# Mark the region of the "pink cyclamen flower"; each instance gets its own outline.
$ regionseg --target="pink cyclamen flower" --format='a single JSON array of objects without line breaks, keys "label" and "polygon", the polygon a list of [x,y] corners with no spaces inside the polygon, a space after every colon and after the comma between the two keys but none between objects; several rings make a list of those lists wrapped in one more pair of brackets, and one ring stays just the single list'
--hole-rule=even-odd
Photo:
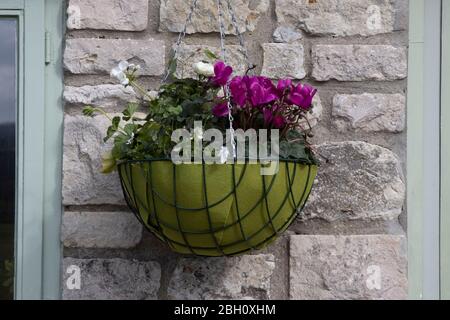
[{"label": "pink cyclamen flower", "polygon": [[267,89],[262,86],[255,78],[251,83],[250,88],[250,100],[253,107],[256,107],[262,105],[267,104],[277,99],[278,97]]},{"label": "pink cyclamen flower", "polygon": [[230,84],[230,90],[234,101],[238,106],[243,107],[250,103],[254,107],[258,107],[272,102],[278,99],[275,88],[272,82],[268,78],[262,77],[252,77],[246,76],[242,77],[236,76],[238,77],[233,78]]},{"label": "pink cyclamen flower", "polygon": [[281,115],[276,115],[273,119],[273,126],[278,129],[279,129],[283,128],[286,124],[286,119]]},{"label": "pink cyclamen flower", "polygon": [[212,83],[217,86],[225,86],[228,82],[233,71],[232,67],[231,66],[227,66],[223,61],[219,61],[215,63],[214,68],[214,74],[215,74],[211,79]]},{"label": "pink cyclamen flower", "polygon": [[262,110],[265,125],[268,126],[273,125],[274,128],[280,129],[284,127],[287,123],[287,121],[284,116],[280,114],[281,108],[277,105],[273,105],[275,106],[263,108],[263,112]]},{"label": "pink cyclamen flower", "polygon": [[272,123],[273,117],[272,109],[271,111],[270,108],[264,108],[263,111],[264,122],[266,126],[268,126]]},{"label": "pink cyclamen flower", "polygon": [[288,98],[289,102],[300,107],[301,108],[307,110],[311,108],[313,99],[316,93],[317,93],[317,89],[314,88],[308,85],[306,85],[298,84],[297,86],[293,86],[290,94]]},{"label": "pink cyclamen flower", "polygon": [[259,94],[259,104],[253,106],[256,106],[270,103],[278,99],[276,88],[273,83],[269,78],[263,77],[259,76],[261,77],[256,77],[257,80],[259,84],[263,90],[262,94],[262,96],[260,92],[253,92]]},{"label": "pink cyclamen flower", "polygon": [[230,90],[233,100],[239,107],[243,107],[246,105],[248,96],[248,90],[247,85],[249,77],[245,76],[244,77],[236,76],[231,80],[230,85]]},{"label": "pink cyclamen flower", "polygon": [[218,118],[224,117],[229,115],[229,111],[228,104],[227,102],[222,102],[214,107],[212,110],[213,115]]},{"label": "pink cyclamen flower", "polygon": [[294,85],[291,92],[289,96],[289,101],[294,104],[302,108],[307,109],[311,106],[312,100],[317,91],[318,90],[308,85],[305,85],[299,84],[296,86]]},{"label": "pink cyclamen flower", "polygon": [[282,79],[278,81],[277,86],[277,91],[280,97],[280,98],[285,95],[284,94],[290,90],[292,86],[292,80],[290,79]]}]

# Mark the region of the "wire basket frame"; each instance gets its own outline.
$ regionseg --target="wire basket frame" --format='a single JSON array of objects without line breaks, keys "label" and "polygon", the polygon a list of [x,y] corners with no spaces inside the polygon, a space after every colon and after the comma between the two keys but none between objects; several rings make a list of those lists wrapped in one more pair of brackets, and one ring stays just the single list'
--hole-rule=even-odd
[{"label": "wire basket frame", "polygon": [[261,249],[273,241],[290,226],[303,208],[310,194],[317,171],[317,166],[293,161],[280,161],[278,173],[273,176],[264,176],[260,174],[261,164],[187,164],[177,165],[166,159],[140,161],[130,161],[119,164],[119,174],[124,195],[128,205],[141,223],[174,251],[180,253],[201,256],[231,256],[241,254],[254,249]]}]

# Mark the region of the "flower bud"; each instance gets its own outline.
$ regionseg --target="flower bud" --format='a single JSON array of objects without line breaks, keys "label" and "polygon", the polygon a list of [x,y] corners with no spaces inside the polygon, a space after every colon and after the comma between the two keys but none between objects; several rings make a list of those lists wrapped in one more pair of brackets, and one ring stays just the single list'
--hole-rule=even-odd
[{"label": "flower bud", "polygon": [[193,68],[196,73],[203,76],[210,77],[214,76],[214,66],[210,64],[202,62],[198,62],[193,65]]}]

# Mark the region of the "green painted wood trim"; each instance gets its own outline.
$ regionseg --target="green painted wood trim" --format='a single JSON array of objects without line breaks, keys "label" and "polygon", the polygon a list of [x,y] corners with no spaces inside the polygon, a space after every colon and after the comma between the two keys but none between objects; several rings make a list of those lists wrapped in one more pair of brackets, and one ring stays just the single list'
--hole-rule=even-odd
[{"label": "green painted wood trim", "polygon": [[62,250],[60,236],[62,209],[62,165],[63,135],[63,122],[64,112],[62,99],[63,87],[63,68],[62,63],[63,41],[65,21],[65,3],[61,0],[46,0],[45,25],[49,39],[48,44],[48,50],[50,61],[46,64],[45,115],[45,135],[44,184],[43,259],[43,299],[61,299],[61,264]]},{"label": "green painted wood trim", "polygon": [[442,61],[441,90],[441,245],[441,299],[450,300],[450,0],[443,0],[442,5]]},{"label": "green painted wood trim", "polygon": [[[61,196],[63,116],[62,92],[63,88],[62,59],[63,20],[64,0],[10,0],[0,3],[0,15],[16,16],[19,22],[18,78],[17,159],[16,212],[16,258],[15,299],[60,299],[60,272],[61,256],[60,233],[62,207]],[[46,34],[51,36],[48,42],[50,49],[46,51]]]},{"label": "green painted wood trim", "polygon": [[25,0],[2,0],[0,6],[2,10],[6,10],[10,9],[15,10],[19,9],[20,10],[24,9],[25,5]]},{"label": "green painted wood trim", "polygon": [[412,299],[422,299],[423,295],[423,243],[424,183],[424,160],[422,156],[424,153],[424,125],[423,121],[424,83],[424,60],[425,0],[410,0],[409,54],[408,95],[408,107],[407,118],[408,128],[413,129],[408,131],[407,156],[408,187],[407,196],[408,220],[408,269],[409,297]]},{"label": "green painted wood trim", "polygon": [[18,194],[16,258],[16,289],[15,293],[16,299],[39,299],[42,295],[42,264],[43,230],[42,226],[43,216],[43,187],[45,108],[45,73],[44,56],[45,48],[43,39],[45,32],[44,23],[45,9],[44,0],[25,1],[22,35],[23,39],[19,66],[21,70],[19,74],[21,89],[19,98],[22,102],[19,107],[18,132],[19,141],[17,146],[18,152]]}]

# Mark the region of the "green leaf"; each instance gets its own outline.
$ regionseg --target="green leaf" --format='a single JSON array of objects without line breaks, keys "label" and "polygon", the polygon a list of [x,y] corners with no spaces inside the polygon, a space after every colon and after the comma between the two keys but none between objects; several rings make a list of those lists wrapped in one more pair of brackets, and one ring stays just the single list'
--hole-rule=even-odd
[{"label": "green leaf", "polygon": [[205,49],[204,52],[207,58],[208,58],[214,61],[219,59],[218,56],[208,49]]},{"label": "green leaf", "polygon": [[182,112],[182,116],[188,118],[188,117],[192,117],[203,113],[203,106],[205,102],[203,98],[197,98],[199,99],[190,100],[186,100],[181,104]]},{"label": "green leaf", "polygon": [[287,133],[286,138],[288,140],[282,140],[280,143],[280,154],[281,158],[299,160],[305,163],[310,164],[318,164],[317,160],[314,156],[311,151],[306,145],[305,137],[303,133],[295,130],[292,130]]},{"label": "green leaf", "polygon": [[126,124],[124,128],[125,133],[131,137],[133,133],[137,130],[138,126],[138,125],[130,123],[128,124]]},{"label": "green leaf", "polygon": [[139,106],[138,104],[134,103],[129,103],[127,107],[128,108],[124,110],[122,114],[124,115],[123,119],[124,121],[128,121],[133,117],[137,110]]},{"label": "green leaf", "polygon": [[107,174],[113,172],[117,167],[116,159],[114,157],[112,152],[108,152],[102,156],[102,166],[101,173]]},{"label": "green leaf", "polygon": [[91,106],[86,106],[82,111],[83,115],[89,117],[93,117],[95,115],[96,109]]},{"label": "green leaf", "polygon": [[105,138],[102,140],[106,143],[118,130],[119,125],[121,120],[120,117],[117,116],[112,119],[112,124],[107,130],[107,134]]},{"label": "green leaf", "polygon": [[169,68],[168,66],[169,75],[173,76],[175,73],[177,69],[177,60],[174,58],[172,58],[169,62]]},{"label": "green leaf", "polygon": [[105,143],[117,132],[117,128],[112,127],[114,126],[109,126],[111,127],[108,127],[107,131],[107,135],[106,136],[103,140]]},{"label": "green leaf", "polygon": [[112,122],[112,126],[117,130],[121,120],[119,116],[117,116],[113,118]]}]

